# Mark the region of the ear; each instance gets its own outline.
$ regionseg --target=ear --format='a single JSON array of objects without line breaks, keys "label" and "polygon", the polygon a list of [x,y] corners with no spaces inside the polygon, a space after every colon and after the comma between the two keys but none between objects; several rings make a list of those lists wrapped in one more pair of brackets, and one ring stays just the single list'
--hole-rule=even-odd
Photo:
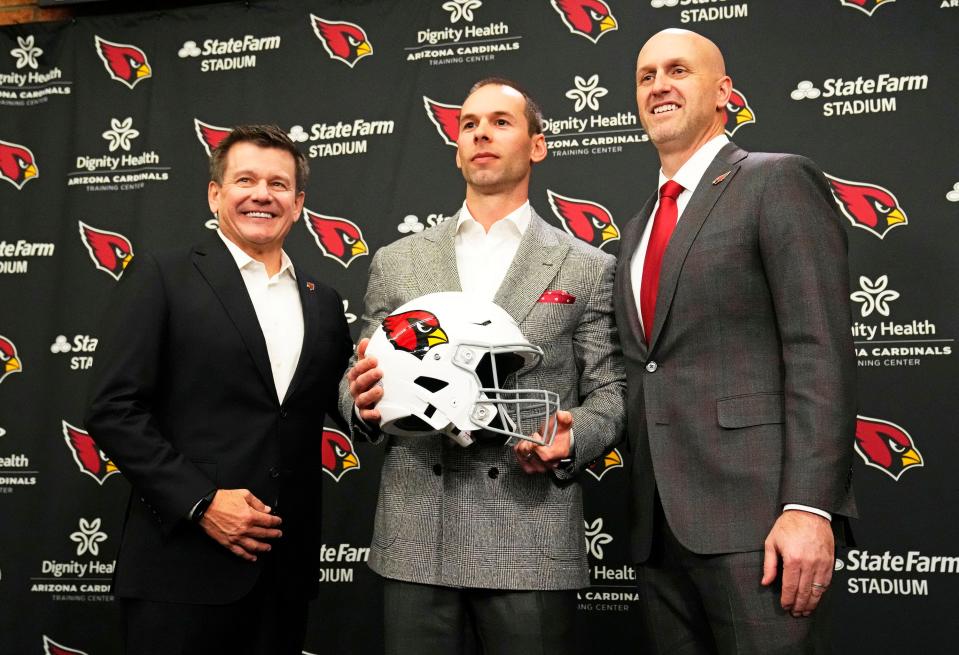
[{"label": "ear", "polygon": [[294,223],[298,221],[302,215],[305,201],[305,192],[301,191],[297,193],[294,203],[295,212],[293,220]]},{"label": "ear", "polygon": [[462,164],[459,147],[457,149],[455,155],[455,162],[458,169],[462,169]]},{"label": "ear", "polygon": [[717,89],[717,103],[716,107],[721,111],[725,111],[726,106],[730,98],[733,86],[730,76],[723,76],[719,81],[719,85]]},{"label": "ear", "polygon": [[533,135],[530,158],[532,163],[538,163],[544,160],[548,153],[547,146],[544,135],[542,133]]},{"label": "ear", "polygon": [[211,180],[208,186],[208,200],[210,211],[215,214],[218,212],[220,201],[221,188],[216,182]]}]

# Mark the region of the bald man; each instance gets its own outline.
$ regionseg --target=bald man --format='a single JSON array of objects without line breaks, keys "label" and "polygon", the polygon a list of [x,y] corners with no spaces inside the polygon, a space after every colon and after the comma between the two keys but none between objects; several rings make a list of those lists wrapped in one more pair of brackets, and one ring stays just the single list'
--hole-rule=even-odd
[{"label": "bald man", "polygon": [[845,232],[821,172],[808,159],[787,154],[747,153],[725,137],[725,108],[733,87],[719,48],[694,32],[671,29],[654,35],[638,54],[636,77],[639,117],[660,155],[659,188],[625,230],[617,268],[616,315],[627,364],[627,428],[632,447],[632,554],[637,562],[649,653],[805,653],[813,643],[812,618],[829,585],[834,561],[834,530],[856,511],[849,481],[855,416],[855,369],[851,337]]}]

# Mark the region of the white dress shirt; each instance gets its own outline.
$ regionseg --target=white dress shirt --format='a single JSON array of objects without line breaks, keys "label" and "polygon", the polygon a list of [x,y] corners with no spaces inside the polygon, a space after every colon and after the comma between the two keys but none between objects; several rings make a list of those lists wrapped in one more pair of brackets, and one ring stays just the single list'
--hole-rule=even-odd
[{"label": "white dress shirt", "polygon": [[492,301],[504,278],[516,254],[521,240],[531,221],[531,209],[528,201],[491,226],[488,232],[473,218],[464,202],[458,217],[454,243],[458,273],[462,290],[485,300]]},{"label": "white dress shirt", "polygon": [[304,336],[303,312],[292,263],[285,251],[281,251],[281,268],[273,277],[268,276],[265,265],[251,257],[217,230],[218,235],[224,242],[235,260],[252,303],[265,341],[278,398],[282,403],[288,389],[300,357]]},{"label": "white dress shirt", "polygon": [[[677,225],[693,193],[701,182],[706,171],[719,152],[730,140],[724,134],[715,137],[699,148],[671,178],[682,186],[683,190],[677,198]],[[636,251],[631,262],[630,273],[636,307],[641,307],[640,297],[642,274],[654,217],[659,207],[658,197]],[[795,509],[814,513],[831,521],[831,513],[816,508],[798,504],[789,503],[784,505],[783,511]],[[658,190],[669,180],[660,168],[658,179]],[[639,312],[639,321],[642,326],[643,314]]]}]

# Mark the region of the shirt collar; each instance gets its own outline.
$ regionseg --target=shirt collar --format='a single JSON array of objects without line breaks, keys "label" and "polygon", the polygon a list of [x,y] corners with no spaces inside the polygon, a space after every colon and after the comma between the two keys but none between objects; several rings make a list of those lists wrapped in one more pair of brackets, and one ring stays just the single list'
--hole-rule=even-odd
[{"label": "shirt collar", "polygon": [[[520,236],[524,235],[530,224],[531,220],[531,208],[528,200],[522,204],[522,205],[499,221],[496,222],[509,221],[509,224],[513,225]],[[464,229],[463,225],[470,221],[480,225],[471,214],[468,209],[465,200],[459,212],[457,221],[456,232],[458,234]]]},{"label": "shirt collar", "polygon": [[[219,228],[215,231],[227,247],[237,266],[241,270],[253,262],[257,261],[232,241],[224,235]],[[281,267],[277,274],[278,275],[288,272],[293,279],[296,279],[295,270],[290,259],[285,251],[281,249]]]},{"label": "shirt collar", "polygon": [[[720,134],[702,145],[683,165],[672,178],[686,190],[691,192],[695,190],[709,166],[719,152],[730,141],[725,134]],[[660,168],[659,175],[659,188],[669,180]]]}]

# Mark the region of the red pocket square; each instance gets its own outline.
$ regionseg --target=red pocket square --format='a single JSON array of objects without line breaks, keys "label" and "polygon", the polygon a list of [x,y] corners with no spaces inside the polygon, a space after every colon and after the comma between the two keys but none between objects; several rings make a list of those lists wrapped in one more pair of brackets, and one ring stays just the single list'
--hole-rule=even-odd
[{"label": "red pocket square", "polygon": [[545,290],[537,302],[542,303],[574,304],[576,297],[563,290]]}]

